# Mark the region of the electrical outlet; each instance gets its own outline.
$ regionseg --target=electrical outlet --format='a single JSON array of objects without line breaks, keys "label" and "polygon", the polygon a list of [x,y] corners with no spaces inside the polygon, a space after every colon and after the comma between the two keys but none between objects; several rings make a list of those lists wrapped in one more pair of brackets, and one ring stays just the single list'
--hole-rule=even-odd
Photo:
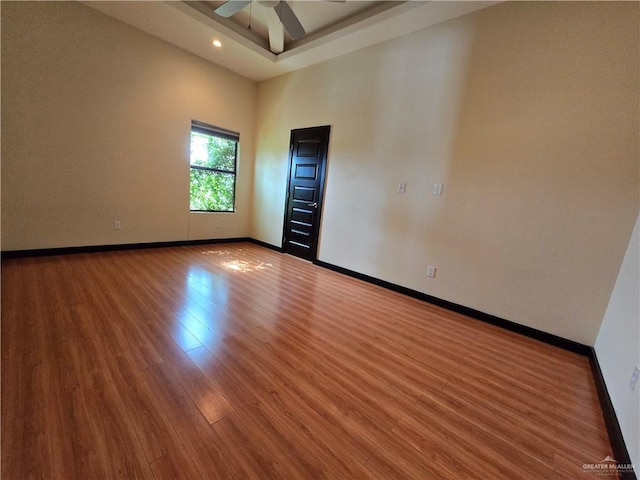
[{"label": "electrical outlet", "polygon": [[121,222],[122,221],[117,220],[113,222],[113,229],[116,230],[121,230],[122,227]]},{"label": "electrical outlet", "polygon": [[442,195],[442,191],[443,185],[441,184],[435,184],[433,190],[433,195]]},{"label": "electrical outlet", "polygon": [[630,387],[632,391],[634,390],[640,375],[640,370],[638,366],[635,366],[630,380]]},{"label": "electrical outlet", "polygon": [[434,278],[435,278],[436,274],[436,270],[437,270],[435,266],[428,266],[427,269],[427,277]]}]

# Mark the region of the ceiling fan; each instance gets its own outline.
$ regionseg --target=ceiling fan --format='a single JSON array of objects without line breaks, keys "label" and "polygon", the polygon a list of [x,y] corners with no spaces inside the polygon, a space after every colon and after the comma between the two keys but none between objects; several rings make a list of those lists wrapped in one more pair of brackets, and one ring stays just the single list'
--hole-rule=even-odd
[{"label": "ceiling fan", "polygon": [[[296,40],[305,36],[306,32],[294,11],[288,3],[284,0],[254,0],[260,5],[267,8],[267,13],[269,37],[270,48],[273,53],[281,53],[284,48],[284,28],[292,39]],[[222,17],[228,18],[239,12],[245,7],[252,3],[253,0],[229,0],[218,6],[213,12]],[[346,0],[336,0],[341,3]]]}]

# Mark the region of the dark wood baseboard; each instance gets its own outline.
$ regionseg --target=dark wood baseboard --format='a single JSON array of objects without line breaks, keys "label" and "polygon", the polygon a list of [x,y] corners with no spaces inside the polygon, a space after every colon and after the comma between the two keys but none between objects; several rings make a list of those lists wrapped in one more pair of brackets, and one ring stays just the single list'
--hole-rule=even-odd
[{"label": "dark wood baseboard", "polygon": [[[596,353],[594,348],[591,348],[590,360],[591,368],[601,408],[607,429],[615,460],[620,464],[628,465],[632,463],[621,430],[604,378]],[[620,471],[620,480],[637,480],[637,476],[634,472],[624,471]]]},{"label": "dark wood baseboard", "polygon": [[480,311],[426,294],[418,291],[382,280],[318,260],[313,263],[320,266],[391,290],[412,297],[473,318],[541,341],[587,357],[591,356],[591,347],[577,342],[529,327]]},{"label": "dark wood baseboard", "polygon": [[264,242],[263,241],[251,238],[249,241],[257,245],[282,253],[284,252],[284,250],[281,246],[277,246]]},{"label": "dark wood baseboard", "polygon": [[241,237],[239,238],[205,239],[199,240],[185,240],[179,241],[157,242],[122,244],[79,246],[39,249],[4,251],[1,252],[1,259],[7,259],[33,257],[87,253],[142,249],[175,247],[193,245],[201,245],[223,243],[247,242],[252,240],[247,237]]}]

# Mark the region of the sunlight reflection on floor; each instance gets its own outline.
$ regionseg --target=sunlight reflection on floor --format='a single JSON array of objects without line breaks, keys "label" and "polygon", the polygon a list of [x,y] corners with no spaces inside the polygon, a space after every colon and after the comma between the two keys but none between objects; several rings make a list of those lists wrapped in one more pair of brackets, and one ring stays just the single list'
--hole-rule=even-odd
[{"label": "sunlight reflection on floor", "polygon": [[211,255],[224,256],[232,254],[229,250],[225,250],[221,249],[219,250],[210,250],[201,252],[202,254],[207,255]]},{"label": "sunlight reflection on floor", "polygon": [[[236,272],[241,272],[243,273],[264,270],[273,264],[256,261],[232,260],[234,261],[222,262],[219,264],[226,269]],[[220,256],[228,256],[232,254],[235,256],[244,256],[248,255],[241,250],[243,249],[238,249],[232,252],[225,249],[219,249],[217,250],[208,250],[200,252],[204,255],[213,256],[211,255]]]},{"label": "sunlight reflection on floor", "polygon": [[250,272],[262,270],[272,266],[272,264],[261,262],[251,262],[236,260],[228,262],[222,262],[221,265],[225,268],[233,271],[240,272]]}]

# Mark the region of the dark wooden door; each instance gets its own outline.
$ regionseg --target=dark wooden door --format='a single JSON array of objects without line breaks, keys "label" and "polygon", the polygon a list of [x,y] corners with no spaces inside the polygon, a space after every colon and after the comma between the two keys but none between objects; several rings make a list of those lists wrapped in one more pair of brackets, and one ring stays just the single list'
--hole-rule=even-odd
[{"label": "dark wooden door", "polygon": [[288,194],[285,215],[284,236],[283,243],[285,252],[312,261],[316,259],[323,195],[330,126],[308,128],[292,130],[290,148]]}]

